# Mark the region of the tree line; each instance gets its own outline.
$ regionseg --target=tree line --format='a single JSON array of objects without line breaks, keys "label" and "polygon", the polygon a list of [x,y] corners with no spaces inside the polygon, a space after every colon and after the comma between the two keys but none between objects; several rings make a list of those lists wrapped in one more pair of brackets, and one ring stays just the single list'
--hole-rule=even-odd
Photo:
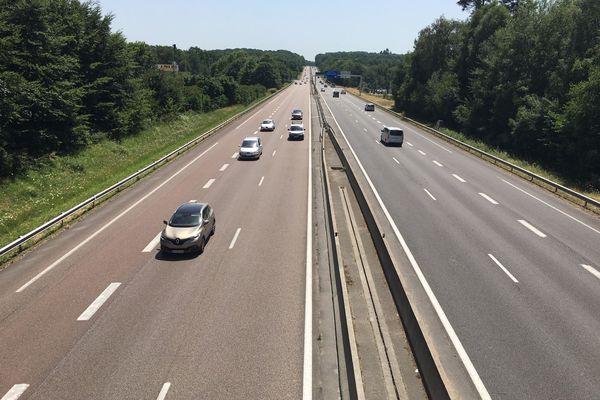
[{"label": "tree line", "polygon": [[[349,71],[355,75],[362,75],[362,84],[364,89],[390,89],[396,76],[398,67],[401,61],[404,56],[391,53],[388,48],[378,53],[362,52],[338,52],[319,54],[315,56],[315,63],[320,71]],[[337,84],[351,86],[358,86],[361,78],[341,79],[337,78],[332,80]]]},{"label": "tree line", "polygon": [[364,53],[362,58],[355,57],[353,53],[330,53],[316,57],[319,69],[363,71],[394,70],[393,90],[396,110],[419,120],[441,124],[553,171],[574,183],[596,191],[600,187],[600,0],[459,0],[457,4],[471,13],[464,22],[440,17],[420,32],[411,52],[397,57],[392,67],[380,54]]},{"label": "tree line", "polygon": [[[203,112],[234,104],[248,104],[267,93],[268,89],[279,87],[299,75],[305,62],[303,57],[288,51],[264,51],[251,49],[205,50],[195,47],[182,51],[172,46],[154,46],[141,42],[129,43],[120,32],[111,32],[112,15],[103,15],[98,3],[73,0],[38,0],[18,1],[0,0],[0,177],[15,176],[30,167],[35,160],[50,154],[62,154],[80,150],[91,143],[106,139],[117,140],[137,133],[153,122],[170,118],[182,112]],[[155,65],[176,61],[179,66],[179,73],[161,72]]]}]

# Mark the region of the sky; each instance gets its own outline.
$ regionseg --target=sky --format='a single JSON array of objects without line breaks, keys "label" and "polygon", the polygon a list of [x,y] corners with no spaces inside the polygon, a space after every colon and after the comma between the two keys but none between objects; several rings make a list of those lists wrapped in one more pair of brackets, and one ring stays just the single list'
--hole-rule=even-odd
[{"label": "sky", "polygon": [[105,15],[110,13],[114,16],[112,31],[121,31],[128,41],[142,41],[152,45],[175,45],[180,49],[186,50],[193,46],[205,49],[249,48],[267,50],[288,50],[299,54],[312,62],[316,54],[340,51],[359,51],[378,52],[387,48],[394,53],[401,54],[412,50],[419,31],[432,23],[442,15],[447,18],[464,20],[469,16],[452,0],[306,0],[300,1],[278,0],[210,0],[96,0]]}]

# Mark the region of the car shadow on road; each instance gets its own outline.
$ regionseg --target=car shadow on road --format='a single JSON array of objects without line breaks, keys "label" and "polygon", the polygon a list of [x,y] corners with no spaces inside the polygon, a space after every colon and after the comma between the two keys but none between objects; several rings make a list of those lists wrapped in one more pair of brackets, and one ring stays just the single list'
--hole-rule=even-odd
[{"label": "car shadow on road", "polygon": [[165,261],[169,261],[174,262],[192,260],[197,258],[202,254],[195,252],[180,254],[165,253],[165,252],[158,250],[155,256],[155,260]]}]

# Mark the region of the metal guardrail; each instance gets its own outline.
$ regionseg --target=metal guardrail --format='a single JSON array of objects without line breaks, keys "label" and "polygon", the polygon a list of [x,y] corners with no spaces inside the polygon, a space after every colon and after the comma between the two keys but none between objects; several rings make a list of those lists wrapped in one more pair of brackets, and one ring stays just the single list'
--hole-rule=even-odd
[{"label": "metal guardrail", "polygon": [[43,233],[88,206],[94,206],[97,201],[114,192],[119,191],[125,186],[137,179],[150,170],[155,168],[164,162],[169,161],[173,158],[211,136],[216,132],[240,117],[253,110],[285,89],[287,85],[281,89],[266,97],[252,106],[228,119],[174,150],[166,155],[118,182],[108,188],[103,190],[77,205],[62,213],[40,226],[36,228],[1,248],[0,249],[0,258],[17,248],[21,250],[24,244],[33,238]]},{"label": "metal guardrail", "polygon": [[[513,173],[518,172],[523,176],[528,178],[529,181],[547,189],[549,187],[553,189],[552,192],[557,193],[560,191],[583,202],[583,207],[597,213],[600,213],[600,202],[585,195],[532,172],[509,162],[456,139],[424,124],[404,116],[392,110],[376,104],[377,107],[401,119],[419,127],[427,131],[448,142],[465,149],[471,153],[475,154],[481,158],[491,160],[495,165],[499,165],[503,168],[508,170]],[[537,182],[542,183],[547,186],[539,185]]]}]

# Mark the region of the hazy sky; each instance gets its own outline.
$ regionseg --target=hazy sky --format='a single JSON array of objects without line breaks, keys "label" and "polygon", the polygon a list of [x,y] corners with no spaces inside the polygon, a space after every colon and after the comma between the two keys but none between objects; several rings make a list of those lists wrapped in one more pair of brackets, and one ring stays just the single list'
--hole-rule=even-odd
[{"label": "hazy sky", "polygon": [[378,52],[386,48],[395,53],[404,53],[411,50],[419,31],[441,16],[464,20],[468,15],[456,4],[456,0],[319,0],[290,1],[286,0],[251,1],[241,0],[97,0],[104,14],[112,13],[115,17],[112,26],[113,30],[120,30],[129,41],[143,41],[149,44],[171,45],[175,43],[180,50],[194,46],[204,49],[249,48],[268,50],[286,49],[297,53],[312,61],[317,53],[339,51],[361,51]]}]

